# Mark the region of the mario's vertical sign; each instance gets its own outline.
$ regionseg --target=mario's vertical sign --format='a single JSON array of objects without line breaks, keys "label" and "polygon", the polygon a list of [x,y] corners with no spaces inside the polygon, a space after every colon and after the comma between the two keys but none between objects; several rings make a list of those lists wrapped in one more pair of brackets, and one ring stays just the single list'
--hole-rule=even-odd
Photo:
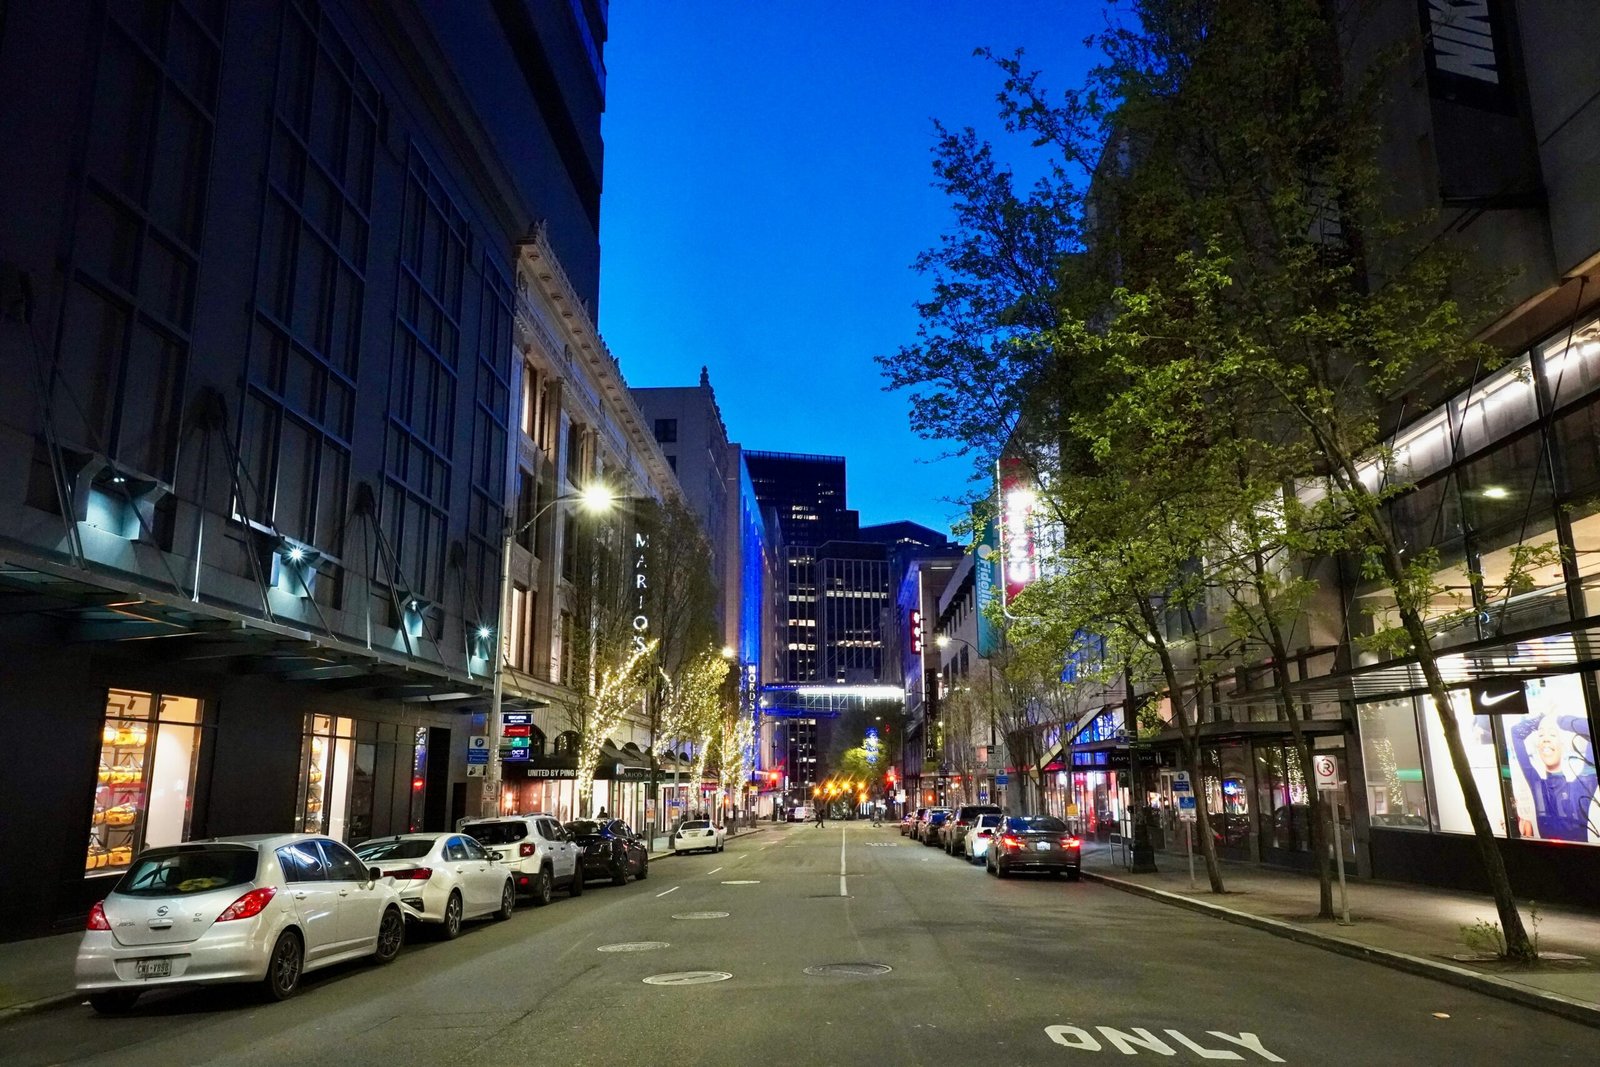
[{"label": "mario's vertical sign", "polygon": [[648,640],[649,622],[647,603],[649,588],[648,559],[649,535],[642,531],[635,531],[634,536],[635,561],[634,568],[636,603],[636,613],[632,620],[633,647],[642,652]]},{"label": "mario's vertical sign", "polygon": [[1002,459],[998,465],[997,478],[999,501],[1002,580],[1000,584],[1003,606],[1011,603],[1039,574],[1036,528],[1037,495],[1032,481],[1023,465],[1016,460]]}]

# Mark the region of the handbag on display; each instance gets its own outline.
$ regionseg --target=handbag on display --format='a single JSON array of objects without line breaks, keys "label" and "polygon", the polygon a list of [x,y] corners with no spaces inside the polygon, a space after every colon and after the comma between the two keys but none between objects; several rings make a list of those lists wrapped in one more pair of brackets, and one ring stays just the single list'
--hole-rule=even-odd
[{"label": "handbag on display", "polygon": [[102,760],[99,765],[98,774],[98,781],[103,784],[108,783],[111,779],[112,772],[110,767]]},{"label": "handbag on display", "polygon": [[131,864],[133,853],[131,846],[122,845],[111,848],[107,858],[107,866],[122,866]]},{"label": "handbag on display", "polygon": [[119,727],[116,731],[115,744],[120,747],[142,747],[146,744],[147,735],[145,727],[136,723]]},{"label": "handbag on display", "polygon": [[104,815],[106,825],[114,827],[124,827],[133,825],[137,817],[137,807],[132,804],[120,804],[107,809]]},{"label": "handbag on display", "polygon": [[94,870],[106,865],[108,861],[107,849],[95,842],[91,842],[88,848],[85,866],[85,871]]}]

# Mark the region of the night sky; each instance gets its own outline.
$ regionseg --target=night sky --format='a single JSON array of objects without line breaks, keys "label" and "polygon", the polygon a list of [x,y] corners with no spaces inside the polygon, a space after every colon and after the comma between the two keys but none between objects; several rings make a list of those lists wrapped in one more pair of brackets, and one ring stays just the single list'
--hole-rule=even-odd
[{"label": "night sky", "polygon": [[[1003,137],[994,112],[1000,72],[972,50],[1025,48],[1029,66],[1044,70],[1052,86],[1076,85],[1089,59],[1081,40],[1101,23],[1101,5],[1087,0],[966,0],[962,2],[749,0],[614,0],[610,7],[602,242],[601,328],[631,385],[688,385],[707,365],[732,439],[752,449],[846,455],[849,499],[866,524],[908,518],[943,530],[957,513],[945,499],[968,492],[968,460],[936,460],[942,446],[916,438],[907,427],[905,394],[888,394],[872,357],[912,340],[925,281],[909,269],[918,252],[934,244],[951,218],[943,194],[931,187],[932,119]],[[1004,154],[1025,160],[1026,145],[1011,144]]]}]

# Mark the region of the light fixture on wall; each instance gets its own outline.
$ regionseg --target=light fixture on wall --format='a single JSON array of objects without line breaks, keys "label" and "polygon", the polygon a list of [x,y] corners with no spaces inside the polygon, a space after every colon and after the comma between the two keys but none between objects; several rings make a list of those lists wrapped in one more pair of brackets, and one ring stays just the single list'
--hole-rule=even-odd
[{"label": "light fixture on wall", "polygon": [[323,553],[309,545],[285,536],[280,536],[272,552],[270,582],[275,590],[292,596],[307,598],[312,597],[319,573],[318,565],[323,559]]}]

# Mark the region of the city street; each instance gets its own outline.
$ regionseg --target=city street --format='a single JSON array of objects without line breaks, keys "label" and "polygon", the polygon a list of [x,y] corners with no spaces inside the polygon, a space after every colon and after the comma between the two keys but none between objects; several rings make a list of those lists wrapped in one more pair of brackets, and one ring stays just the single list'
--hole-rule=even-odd
[{"label": "city street", "polygon": [[[529,1064],[681,1063],[1068,1064],[1137,1056],[1177,1063],[1216,1061],[1317,1064],[1593,1062],[1597,1033],[1581,1025],[1241,928],[1086,882],[1023,878],[1001,881],[883,828],[857,823],[776,827],[732,841],[724,853],[670,857],[652,865],[648,880],[520,910],[508,924],[475,924],[452,944],[416,938],[390,968],[356,965],[310,976],[297,999],[271,1006],[242,989],[151,995],[126,1018],[99,1018],[82,1005],[22,1017],[0,1027],[0,1061],[11,1067],[57,1063],[178,1064]],[[646,984],[646,978],[719,971],[732,977],[703,984]],[[884,964],[886,974],[807,974],[829,964]]]}]

